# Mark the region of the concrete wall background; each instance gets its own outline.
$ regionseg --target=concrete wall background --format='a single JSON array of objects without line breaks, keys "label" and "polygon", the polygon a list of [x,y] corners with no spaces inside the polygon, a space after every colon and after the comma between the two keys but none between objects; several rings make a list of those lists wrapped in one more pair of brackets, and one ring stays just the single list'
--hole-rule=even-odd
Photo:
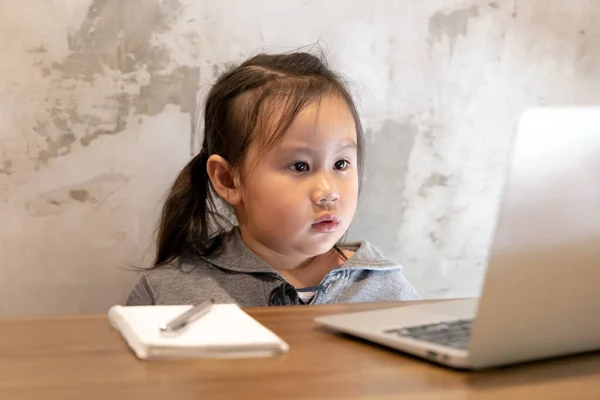
[{"label": "concrete wall background", "polygon": [[426,298],[478,295],[503,182],[507,151],[520,111],[531,105],[599,103],[600,83],[600,3],[591,0],[519,1],[440,0],[347,2],[342,0],[278,2],[229,0],[216,2],[184,0],[6,0],[0,3],[0,212],[0,315],[101,312],[123,300],[137,276],[125,268],[150,263],[156,216],[168,184],[190,156],[194,143],[198,88],[205,90],[223,63],[239,61],[259,51],[282,51],[317,42],[328,48],[331,62],[352,84],[367,131],[368,153],[367,175],[360,208],[349,237],[368,239],[405,266],[406,273]]}]

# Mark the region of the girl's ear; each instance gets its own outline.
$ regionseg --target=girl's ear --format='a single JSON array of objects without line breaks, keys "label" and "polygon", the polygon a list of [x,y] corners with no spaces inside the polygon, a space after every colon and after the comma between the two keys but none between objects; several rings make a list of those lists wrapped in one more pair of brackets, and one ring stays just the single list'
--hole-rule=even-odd
[{"label": "girl's ear", "polygon": [[218,155],[211,155],[208,160],[206,166],[208,175],[215,190],[220,197],[232,206],[238,205],[241,201],[241,195],[239,189],[239,178],[236,173],[232,171],[230,164],[222,157]]}]

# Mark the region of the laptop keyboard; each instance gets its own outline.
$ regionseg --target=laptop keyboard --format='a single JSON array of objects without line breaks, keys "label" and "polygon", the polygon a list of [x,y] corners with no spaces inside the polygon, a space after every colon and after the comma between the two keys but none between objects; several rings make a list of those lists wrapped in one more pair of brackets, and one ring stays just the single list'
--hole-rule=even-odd
[{"label": "laptop keyboard", "polygon": [[402,337],[406,337],[423,341],[466,350],[471,331],[473,319],[461,319],[463,320],[450,321],[404,328],[387,330],[383,333],[396,335]]}]

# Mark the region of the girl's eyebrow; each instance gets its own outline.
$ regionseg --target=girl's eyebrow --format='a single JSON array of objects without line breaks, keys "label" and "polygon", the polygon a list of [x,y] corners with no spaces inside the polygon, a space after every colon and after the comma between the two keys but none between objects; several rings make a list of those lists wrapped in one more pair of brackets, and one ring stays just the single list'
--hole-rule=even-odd
[{"label": "girl's eyebrow", "polygon": [[338,148],[338,151],[348,150],[348,149],[352,150],[356,150],[357,148],[357,143],[352,141],[353,142],[349,142],[341,144]]}]

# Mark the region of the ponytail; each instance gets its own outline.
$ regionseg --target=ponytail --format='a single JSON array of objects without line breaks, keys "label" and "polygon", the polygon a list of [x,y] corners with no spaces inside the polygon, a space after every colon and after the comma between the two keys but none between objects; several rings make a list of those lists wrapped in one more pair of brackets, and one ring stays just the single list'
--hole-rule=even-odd
[{"label": "ponytail", "polygon": [[208,152],[204,149],[193,158],[180,172],[172,186],[163,208],[158,234],[156,255],[154,267],[158,267],[169,263],[186,251],[190,251],[196,254],[204,255],[213,251],[218,244],[216,237],[212,237],[209,227],[215,209],[211,185],[207,171]]}]

